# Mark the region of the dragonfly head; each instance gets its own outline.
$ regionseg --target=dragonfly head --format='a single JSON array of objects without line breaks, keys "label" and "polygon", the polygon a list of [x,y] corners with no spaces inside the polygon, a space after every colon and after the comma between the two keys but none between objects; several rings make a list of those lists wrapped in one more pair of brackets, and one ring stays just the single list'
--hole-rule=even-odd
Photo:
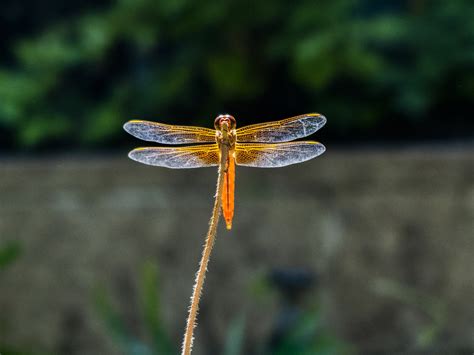
[{"label": "dragonfly head", "polygon": [[222,130],[226,129],[223,127],[226,127],[228,131],[235,129],[236,125],[236,121],[234,117],[230,115],[226,114],[222,114],[224,115],[220,115],[215,119],[214,126],[216,130]]}]

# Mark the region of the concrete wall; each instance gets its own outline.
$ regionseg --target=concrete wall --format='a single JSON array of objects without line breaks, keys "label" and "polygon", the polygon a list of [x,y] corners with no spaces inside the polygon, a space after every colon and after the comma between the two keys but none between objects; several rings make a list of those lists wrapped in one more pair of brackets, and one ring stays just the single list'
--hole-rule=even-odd
[{"label": "concrete wall", "polygon": [[[365,351],[383,349],[390,351],[413,348],[421,341],[416,336],[433,324],[439,325],[434,345],[449,348],[474,348],[474,182],[474,149],[435,147],[400,150],[329,150],[325,155],[311,162],[275,170],[242,168],[237,169],[236,212],[233,231],[227,232],[221,223],[206,282],[196,341],[196,355],[223,341],[229,321],[244,309],[248,312],[247,336],[250,344],[267,336],[277,306],[275,301],[256,301],[249,289],[258,277],[274,267],[302,267],[320,273],[320,287],[309,296],[320,300],[328,328]],[[216,177],[215,169],[169,170],[144,166],[120,156],[96,158],[3,159],[0,164],[0,246],[12,239],[23,244],[21,255],[11,267],[0,272],[0,342],[67,354],[105,354],[118,352],[93,307],[93,291],[99,284],[108,289],[121,308],[131,328],[141,335],[137,305],[137,277],[145,260],[157,261],[160,271],[160,285],[165,323],[171,335],[179,343],[194,277],[208,223]]]}]

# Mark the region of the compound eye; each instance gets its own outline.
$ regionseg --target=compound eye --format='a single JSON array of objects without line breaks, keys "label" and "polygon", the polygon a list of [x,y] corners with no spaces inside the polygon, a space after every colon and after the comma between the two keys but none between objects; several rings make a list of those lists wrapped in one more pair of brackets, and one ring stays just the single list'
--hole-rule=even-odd
[{"label": "compound eye", "polygon": [[229,128],[233,130],[234,129],[236,128],[236,121],[234,117],[230,115],[227,116],[229,120]]},{"label": "compound eye", "polygon": [[217,117],[214,122],[214,126],[216,130],[219,130],[220,126],[220,121],[222,116],[221,115]]},{"label": "compound eye", "polygon": [[226,122],[229,128],[230,129],[234,129],[236,125],[236,122],[234,117],[230,115],[220,115],[215,119],[214,124],[214,126],[216,130],[217,130],[221,129],[223,124]]}]

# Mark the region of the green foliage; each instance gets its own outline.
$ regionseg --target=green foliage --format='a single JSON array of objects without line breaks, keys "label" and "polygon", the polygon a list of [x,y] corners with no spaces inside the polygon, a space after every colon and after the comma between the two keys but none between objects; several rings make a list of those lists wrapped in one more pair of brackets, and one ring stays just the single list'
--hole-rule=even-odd
[{"label": "green foliage", "polygon": [[21,252],[21,247],[20,243],[13,241],[12,241],[8,243],[0,248],[0,270],[5,268],[18,258]]},{"label": "green foliage", "polygon": [[[387,135],[401,133],[408,122],[419,129],[413,133],[445,132],[445,114],[455,123],[464,120],[474,98],[474,2],[468,0],[450,1],[389,1],[381,3],[351,0],[315,1],[305,0],[295,3],[287,1],[192,1],[120,0],[92,8],[92,3],[71,3],[67,21],[58,16],[42,18],[36,32],[21,36],[25,30],[11,23],[12,34],[4,43],[7,55],[0,62],[0,133],[7,137],[1,144],[12,147],[31,147],[54,144],[92,146],[97,143],[110,144],[120,136],[123,122],[136,117],[165,120],[187,117],[195,123],[208,125],[212,117],[224,110],[250,121],[274,119],[303,112],[320,111],[332,119],[329,134],[343,134],[350,129]],[[463,128],[453,125],[452,131],[465,134]]]},{"label": "green foliage", "polygon": [[428,316],[429,320],[425,326],[416,334],[416,345],[418,349],[423,350],[429,349],[438,342],[442,342],[441,336],[446,326],[446,322],[448,314],[446,304],[435,296],[425,294],[411,287],[406,286],[390,280],[384,279],[378,279],[374,285],[375,291],[380,294],[398,301],[409,306],[422,311]]},{"label": "green foliage", "polygon": [[141,275],[140,290],[140,308],[142,313],[143,325],[149,338],[149,341],[137,338],[128,328],[125,322],[115,308],[104,290],[99,288],[95,294],[97,309],[109,332],[126,354],[135,355],[161,354],[159,355],[174,354],[173,348],[171,342],[162,325],[158,288],[158,276],[156,267],[150,263],[146,263],[143,268]]},{"label": "green foliage", "polygon": [[150,334],[153,344],[153,349],[155,349],[155,353],[162,354],[172,353],[172,347],[159,316],[161,312],[160,305],[159,288],[157,267],[153,264],[149,263],[144,266],[142,273],[141,286],[141,304],[142,318],[144,319],[144,323]]},{"label": "green foliage", "polygon": [[336,338],[325,331],[321,324],[320,314],[316,309],[308,314],[302,315],[293,328],[279,343],[277,349],[271,354],[278,355],[287,355],[291,354],[298,355],[326,355],[351,354],[352,352],[349,347]]},{"label": "green foliage", "polygon": [[[21,244],[15,241],[11,241],[0,247],[0,271],[8,267],[18,258],[21,253]],[[5,355],[24,355],[33,354],[33,352],[20,351],[16,347],[12,347],[2,343],[0,343],[0,354]],[[0,332],[4,331],[4,325],[0,323]]]},{"label": "green foliage", "polygon": [[[125,354],[136,355],[153,355],[174,354],[176,348],[166,331],[162,320],[160,316],[161,310],[159,290],[158,273],[156,266],[149,262],[144,265],[140,278],[139,295],[142,324],[141,325],[149,337],[139,338],[129,329],[124,320],[120,315],[120,311],[115,307],[104,289],[98,288],[95,297],[97,309],[109,333],[116,343]],[[324,328],[320,320],[320,312],[316,309],[300,316],[287,334],[283,336],[271,353],[277,355],[302,355],[309,354],[313,355],[346,354],[352,353],[350,348],[338,339],[329,334]],[[224,343],[222,355],[235,355],[244,354],[246,319],[246,312],[242,312],[230,323]],[[257,345],[258,351],[254,349],[251,353],[258,354],[267,354],[268,350],[263,350],[266,344],[263,338],[261,343]],[[275,297],[274,293],[265,291],[259,296]],[[260,285],[267,282],[263,280],[259,280]]]},{"label": "green foliage", "polygon": [[224,346],[224,350],[223,355],[239,355],[244,354],[243,349],[243,345],[245,333],[245,319],[246,321],[245,313],[240,314],[231,324],[229,328]]}]

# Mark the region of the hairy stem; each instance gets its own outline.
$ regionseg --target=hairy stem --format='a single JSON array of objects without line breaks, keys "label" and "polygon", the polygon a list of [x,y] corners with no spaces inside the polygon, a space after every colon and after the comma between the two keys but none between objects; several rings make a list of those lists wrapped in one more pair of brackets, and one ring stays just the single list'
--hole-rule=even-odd
[{"label": "hairy stem", "polygon": [[227,159],[229,153],[227,146],[221,146],[221,158],[218,173],[218,177],[214,205],[209,224],[209,229],[207,234],[203,251],[192,294],[191,301],[182,348],[182,355],[190,355],[194,339],[193,334],[196,323],[197,314],[199,309],[199,303],[202,292],[205,277],[211,253],[215,240],[217,228],[220,216],[223,185]]}]

